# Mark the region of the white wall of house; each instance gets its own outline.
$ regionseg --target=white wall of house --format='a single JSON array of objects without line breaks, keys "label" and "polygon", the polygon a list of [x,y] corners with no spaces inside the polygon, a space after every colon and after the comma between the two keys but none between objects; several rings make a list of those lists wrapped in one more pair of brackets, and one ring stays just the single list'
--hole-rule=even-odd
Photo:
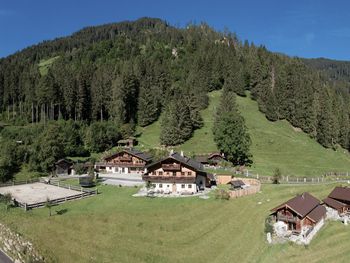
[{"label": "white wall of house", "polygon": [[[182,183],[178,183],[176,184],[175,185],[175,192],[180,193],[185,192],[196,193],[197,191],[197,189],[196,184],[192,183],[188,183],[180,184]],[[170,193],[172,193],[174,188],[173,187],[173,183],[152,183],[154,186],[154,190],[157,191],[162,191]]]},{"label": "white wall of house", "polygon": [[140,173],[140,174],[144,173],[144,168],[134,167],[118,167],[106,166],[106,172],[109,173],[127,174],[132,173]]}]

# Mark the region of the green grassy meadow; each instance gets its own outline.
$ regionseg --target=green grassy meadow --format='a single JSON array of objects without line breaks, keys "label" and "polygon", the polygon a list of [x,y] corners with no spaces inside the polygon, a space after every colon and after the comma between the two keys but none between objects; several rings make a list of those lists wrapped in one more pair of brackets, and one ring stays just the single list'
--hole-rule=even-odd
[{"label": "green grassy meadow", "polygon": [[261,193],[228,201],[211,198],[206,200],[195,197],[174,199],[170,198],[136,198],[131,196],[138,189],[107,186],[98,187],[102,194],[81,200],[70,202],[54,207],[53,211],[66,209],[66,213],[49,217],[47,207],[25,212],[17,207],[5,213],[5,208],[0,206],[0,221],[32,241],[49,261],[56,262],[166,262],[282,262],[347,262],[350,254],[350,228],[339,222],[327,222],[309,246],[299,246],[294,244],[268,245],[265,240],[264,221],[271,208],[303,191],[308,191],[317,197],[322,198],[329,194],[334,185],[303,186],[263,185]]},{"label": "green grassy meadow", "polygon": [[[248,130],[252,140],[251,152],[253,156],[253,164],[251,168],[252,171],[261,175],[272,175],[275,168],[280,168],[283,175],[296,176],[320,176],[327,172],[350,172],[350,156],[348,152],[340,148],[336,151],[324,148],[302,131],[295,129],[285,120],[273,122],[267,120],[263,114],[258,109],[257,103],[248,97],[237,97],[237,103],[241,113],[245,119]],[[204,122],[204,126],[194,132],[193,137],[181,145],[173,148],[176,150],[183,150],[187,155],[206,153],[217,151],[216,145],[213,139],[212,131],[213,123],[213,117],[220,99],[221,91],[214,91],[209,94],[210,102],[209,107],[201,112]],[[138,138],[140,143],[141,148],[146,148],[160,147],[159,139],[160,131],[160,123],[158,121],[144,128],[139,127],[138,132],[142,135]]]},{"label": "green grassy meadow", "polygon": [[47,73],[49,68],[53,63],[56,60],[61,56],[57,56],[55,57],[54,57],[46,59],[41,60],[38,65],[39,67],[39,71],[41,75],[41,76],[45,76]]}]

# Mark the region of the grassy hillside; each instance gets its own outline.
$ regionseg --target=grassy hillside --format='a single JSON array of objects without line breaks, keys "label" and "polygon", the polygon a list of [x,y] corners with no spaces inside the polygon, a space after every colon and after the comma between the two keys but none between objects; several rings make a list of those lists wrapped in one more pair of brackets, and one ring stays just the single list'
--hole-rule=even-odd
[{"label": "grassy hillside", "polygon": [[[216,144],[214,143],[212,131],[213,123],[213,114],[219,102],[220,96],[220,91],[215,91],[210,93],[209,94],[209,106],[204,110],[201,113],[204,123],[202,128],[195,131],[193,137],[187,141],[183,144],[173,148],[176,150],[184,150],[187,154],[196,153],[210,153],[217,150]],[[159,120],[154,123],[146,127],[138,127],[137,132],[141,135],[138,139],[141,147],[145,148],[149,148],[160,147],[160,143],[159,139],[160,135],[160,122]]]},{"label": "grassy hillside", "polygon": [[196,198],[154,198],[135,198],[130,195],[137,191],[135,188],[122,188],[107,186],[100,187],[102,194],[82,200],[67,203],[53,208],[53,211],[66,209],[68,211],[62,215],[48,216],[48,208],[37,209],[26,213],[19,209],[12,209],[8,212],[2,212],[6,209],[0,205],[0,221],[6,224],[34,242],[44,255],[57,262],[189,262],[301,262],[347,262],[350,251],[349,227],[339,222],[328,222],[308,247],[289,244],[271,246],[267,244],[264,232],[264,221],[270,210],[281,202],[306,190],[320,198],[324,198],[335,185],[307,186],[287,186],[263,185],[262,193],[229,201],[211,199],[207,200]]},{"label": "grassy hillside", "polygon": [[[254,162],[251,168],[254,172],[265,175],[271,175],[276,167],[281,168],[283,175],[306,176],[318,176],[331,171],[350,171],[350,157],[349,153],[341,149],[334,151],[330,149],[326,149],[310,138],[303,132],[294,128],[286,121],[269,122],[265,117],[258,109],[257,103],[248,97],[237,97],[237,101],[240,110],[246,121],[247,126],[252,139],[252,145],[251,150]],[[210,100],[210,106],[201,112],[204,122],[203,128],[196,130],[192,138],[183,144],[174,148],[184,150],[187,154],[198,153],[209,153],[217,150],[213,139],[212,130],[214,113],[219,101],[220,95],[220,91],[216,91],[209,94]],[[158,121],[151,125],[137,130],[142,134],[139,138],[140,144],[143,148],[159,147],[160,122]]]},{"label": "grassy hillside", "polygon": [[47,74],[48,70],[53,63],[53,62],[59,58],[59,56],[57,56],[47,59],[45,59],[41,60],[39,64],[38,63],[39,69],[39,73],[40,71],[41,76],[45,76]]},{"label": "grassy hillside", "polygon": [[319,144],[302,131],[294,128],[286,121],[269,122],[263,114],[258,111],[257,103],[249,98],[238,97],[237,100],[241,112],[244,117],[252,139],[252,145],[251,149],[254,163],[251,169],[261,174],[272,174],[273,170],[277,167],[281,169],[284,175],[304,176],[317,176],[332,171],[350,171],[350,156],[348,152],[342,149],[335,151],[330,149],[326,149]]}]

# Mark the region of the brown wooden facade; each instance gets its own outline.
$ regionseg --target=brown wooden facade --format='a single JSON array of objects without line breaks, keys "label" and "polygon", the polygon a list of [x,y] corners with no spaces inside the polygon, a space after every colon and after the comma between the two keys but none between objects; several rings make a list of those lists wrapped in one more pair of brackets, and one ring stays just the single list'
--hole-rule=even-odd
[{"label": "brown wooden facade", "polygon": [[162,188],[164,184],[165,186],[170,188],[172,192],[176,192],[189,191],[193,193],[203,189],[210,184],[207,174],[202,169],[202,165],[194,160],[184,156],[177,153],[174,153],[160,161],[147,166],[145,174],[143,176],[143,180],[153,184],[155,188]]},{"label": "brown wooden facade", "polygon": [[272,217],[275,222],[280,221],[284,222],[288,226],[288,230],[295,232],[300,233],[303,227],[312,227],[325,218],[326,214],[326,210],[324,206],[320,205],[320,201],[308,193],[304,193],[291,199],[277,207],[273,209]]},{"label": "brown wooden facade", "polygon": [[112,155],[105,157],[102,162],[96,163],[96,168],[100,170],[106,170],[107,172],[118,173],[143,173],[146,165],[151,161],[151,157],[141,152],[134,150],[123,150]]}]

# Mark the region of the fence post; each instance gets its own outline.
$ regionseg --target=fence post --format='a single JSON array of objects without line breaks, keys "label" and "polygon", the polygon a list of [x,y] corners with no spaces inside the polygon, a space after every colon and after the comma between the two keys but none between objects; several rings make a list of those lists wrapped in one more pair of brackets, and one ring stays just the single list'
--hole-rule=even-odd
[{"label": "fence post", "polygon": [[288,176],[286,176],[286,177],[286,181],[288,184],[289,180]]},{"label": "fence post", "polygon": [[304,182],[306,182],[306,178],[304,178]]},{"label": "fence post", "polygon": [[298,182],[298,176],[297,178],[297,184]]}]

